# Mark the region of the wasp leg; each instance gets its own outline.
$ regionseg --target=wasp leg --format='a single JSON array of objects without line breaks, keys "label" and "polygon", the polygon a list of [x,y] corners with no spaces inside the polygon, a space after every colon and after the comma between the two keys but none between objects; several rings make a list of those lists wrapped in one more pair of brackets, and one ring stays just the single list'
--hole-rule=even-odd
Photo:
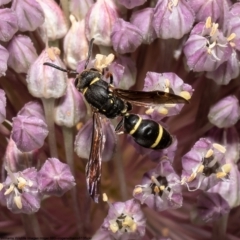
[{"label": "wasp leg", "polygon": [[124,123],[124,116],[117,125],[115,129],[116,134],[121,134],[125,132],[121,131],[121,129]]}]

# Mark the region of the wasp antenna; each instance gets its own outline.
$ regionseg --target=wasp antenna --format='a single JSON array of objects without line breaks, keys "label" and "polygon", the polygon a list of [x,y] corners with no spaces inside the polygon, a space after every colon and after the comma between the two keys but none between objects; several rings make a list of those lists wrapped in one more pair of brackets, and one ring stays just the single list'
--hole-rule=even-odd
[{"label": "wasp antenna", "polygon": [[64,69],[54,64],[47,62],[43,63],[43,65],[45,65],[50,66],[64,72],[78,74],[78,72],[71,70]]},{"label": "wasp antenna", "polygon": [[91,57],[92,53],[93,43],[94,39],[93,37],[90,41],[89,49],[88,54],[88,55],[85,65],[84,69],[86,69]]}]

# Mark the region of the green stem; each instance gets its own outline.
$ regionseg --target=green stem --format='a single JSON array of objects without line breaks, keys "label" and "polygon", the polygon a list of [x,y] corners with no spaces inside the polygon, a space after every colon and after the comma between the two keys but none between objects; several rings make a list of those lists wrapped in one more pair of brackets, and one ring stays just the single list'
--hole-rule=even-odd
[{"label": "green stem", "polygon": [[226,234],[227,225],[228,219],[228,214],[225,215],[218,220],[213,223],[212,236],[211,240],[212,239],[223,240],[227,239]]},{"label": "green stem", "polygon": [[46,122],[48,126],[49,133],[48,136],[48,140],[51,157],[53,157],[58,158],[57,147],[55,134],[54,119],[54,108],[55,100],[54,98],[50,98],[48,99],[42,98],[42,100],[44,108],[46,120]]},{"label": "green stem", "polygon": [[[63,126],[62,128],[63,132],[64,142],[66,158],[68,164],[74,177],[75,177],[74,165],[73,156],[74,155],[73,150],[73,130],[72,128],[68,128]],[[77,227],[79,235],[79,236],[83,236],[83,220],[84,218],[82,212],[81,210],[80,212],[79,201],[77,197],[77,188],[75,187],[71,189],[71,195],[73,203],[74,212],[76,220]]]},{"label": "green stem", "polygon": [[69,27],[70,23],[69,16],[70,16],[69,5],[69,1],[64,0],[60,0],[60,3],[65,16]]},{"label": "green stem", "polygon": [[27,238],[28,237],[43,237],[42,233],[41,232],[40,228],[36,215],[34,214],[29,215],[25,214],[21,214],[21,217],[25,232]]}]

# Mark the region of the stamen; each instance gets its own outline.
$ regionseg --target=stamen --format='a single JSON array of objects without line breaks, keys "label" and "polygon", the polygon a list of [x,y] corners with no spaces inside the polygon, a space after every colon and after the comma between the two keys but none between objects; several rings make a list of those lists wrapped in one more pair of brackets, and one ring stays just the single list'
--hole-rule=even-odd
[{"label": "stamen", "polygon": [[55,47],[50,47],[52,48],[47,48],[46,51],[48,55],[48,58],[49,56],[50,60],[55,61],[56,57],[56,55],[60,55],[61,52],[60,49],[59,49]]},{"label": "stamen", "polygon": [[1,182],[0,185],[0,192],[3,188],[4,186]]},{"label": "stamen", "polygon": [[94,67],[101,70],[101,69],[105,68],[112,63],[114,59],[114,55],[112,54],[110,54],[107,56],[101,54],[97,54],[95,58],[95,60]]},{"label": "stamen", "polygon": [[185,91],[181,91],[180,93],[181,94],[179,95],[187,100],[191,99],[191,96],[189,92]]},{"label": "stamen", "polygon": [[168,109],[162,107],[158,109],[158,111],[160,114],[167,115],[168,113]]},{"label": "stamen", "polygon": [[112,232],[115,233],[119,230],[118,224],[116,222],[112,222],[114,223],[111,223],[109,227]]},{"label": "stamen", "polygon": [[149,115],[149,114],[153,113],[154,109],[155,108],[150,108],[146,110],[145,113]]},{"label": "stamen", "polygon": [[218,29],[219,24],[218,23],[214,23],[213,22],[212,27],[210,34],[208,35],[213,36],[216,34],[216,33]]},{"label": "stamen", "polygon": [[229,42],[233,40],[235,37],[236,39],[236,34],[235,33],[231,33],[227,39],[228,42],[229,40]]},{"label": "stamen", "polygon": [[157,194],[159,194],[160,190],[158,186],[155,186],[154,188],[154,192]]},{"label": "stamen", "polygon": [[11,184],[9,188],[5,191],[4,195],[8,195],[9,194],[13,191],[15,187],[14,184]]},{"label": "stamen", "polygon": [[204,157],[206,158],[210,158],[213,154],[213,150],[211,149],[209,149]]},{"label": "stamen", "polygon": [[226,151],[226,148],[223,146],[219,144],[215,143],[212,145],[212,146],[219,151],[223,153],[227,152]]},{"label": "stamen", "polygon": [[165,79],[165,82],[164,80],[166,88],[169,88],[170,86],[170,80],[169,79]]},{"label": "stamen", "polygon": [[208,17],[206,20],[205,27],[208,28],[206,29],[211,28],[212,24],[211,17]]},{"label": "stamen", "polygon": [[18,177],[20,178],[17,178],[18,182],[18,189],[22,189],[21,190],[27,185],[27,181],[22,177]]},{"label": "stamen", "polygon": [[140,187],[138,187],[134,189],[133,194],[139,194],[143,192],[142,188]]},{"label": "stamen", "polygon": [[127,216],[126,216],[122,223],[122,224],[124,227],[128,227],[131,231],[131,232],[135,232],[137,228],[137,226],[135,222],[131,217]]},{"label": "stamen", "polygon": [[156,177],[155,176],[151,176],[151,179],[153,183],[155,183],[159,188],[161,186]]},{"label": "stamen", "polygon": [[16,205],[19,209],[22,209],[22,204],[21,197],[19,196],[15,196],[14,199],[14,201]]},{"label": "stamen", "polygon": [[221,169],[223,171],[216,173],[216,178],[222,178],[226,177],[231,170],[232,166],[231,168],[231,164],[226,164],[222,166]]}]

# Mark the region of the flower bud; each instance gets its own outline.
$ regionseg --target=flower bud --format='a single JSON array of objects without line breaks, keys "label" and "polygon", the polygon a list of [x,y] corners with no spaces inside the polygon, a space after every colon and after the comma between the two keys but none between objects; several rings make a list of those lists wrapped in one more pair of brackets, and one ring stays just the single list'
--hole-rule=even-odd
[{"label": "flower bud", "polygon": [[13,118],[12,138],[15,142],[17,146],[21,151],[26,152],[34,150],[42,147],[45,139],[48,134],[48,131],[47,124],[40,119],[36,117],[32,116],[25,116],[17,115],[19,116]]},{"label": "flower bud", "polygon": [[7,62],[9,57],[9,53],[8,52],[4,47],[0,45],[0,77],[5,75],[5,73],[7,69]]},{"label": "flower bud", "polygon": [[38,118],[44,121],[45,123],[45,117],[43,109],[42,104],[36,101],[33,101],[26,103],[22,109],[18,112],[18,115],[25,116],[33,116]]},{"label": "flower bud", "polygon": [[129,9],[131,9],[138,6],[142,5],[148,0],[118,0],[119,3]]},{"label": "flower bud", "polygon": [[[134,25],[139,28],[143,37],[143,43],[148,44],[152,43],[156,38],[156,33],[153,27],[152,20],[153,22],[154,9],[152,8],[147,8],[137,11],[134,12],[131,17],[130,22]],[[144,18],[144,22],[143,20]]]},{"label": "flower bud", "polygon": [[[85,35],[85,20],[77,21],[73,15],[70,15],[70,20],[72,24],[71,28],[69,30],[64,39],[64,61],[70,68],[75,70],[77,67],[77,63],[87,58],[89,45],[87,39]],[[79,41],[79,37],[81,37],[81,41]]]},{"label": "flower bud", "polygon": [[65,94],[66,88],[67,78],[67,74],[54,68],[49,66],[43,65],[44,62],[50,62],[60,67],[65,68],[65,67],[60,58],[59,59],[60,50],[56,48],[48,48],[43,51],[37,59],[31,66],[28,72],[27,81],[27,86],[29,91],[33,96],[41,98],[58,98]]},{"label": "flower bud", "polygon": [[[9,50],[9,55],[8,64],[15,72],[20,73],[27,73],[28,70],[30,65],[36,60],[37,56],[36,50],[35,49],[31,40],[28,36],[22,35],[17,35],[13,37],[13,38],[10,42],[7,47],[8,52]],[[24,56],[22,55],[24,52]]]},{"label": "flower bud", "polygon": [[133,52],[137,49],[137,47],[141,45],[143,38],[140,30],[136,27],[130,23],[125,21],[124,20],[119,18],[114,24],[113,27],[111,37],[112,42],[114,50],[119,53],[122,54],[126,53]]},{"label": "flower bud", "polygon": [[11,9],[15,11],[18,21],[19,30],[23,32],[28,31],[33,31],[43,24],[44,20],[44,14],[43,10],[39,4],[36,0],[23,0],[19,1],[17,0],[13,0]]},{"label": "flower bud", "polygon": [[61,196],[76,185],[74,177],[72,174],[68,165],[61,162],[58,159],[54,158],[50,158],[45,161],[45,162],[38,174],[38,178],[39,190],[40,190],[42,194],[52,195],[60,197]]},{"label": "flower bud", "polygon": [[98,45],[108,46],[112,46],[111,38],[110,37],[112,30],[113,25],[119,16],[117,8],[113,0],[98,0],[89,10],[86,16],[85,21],[86,35],[89,41],[93,38],[95,38],[94,43]]},{"label": "flower bud", "polygon": [[94,1],[92,0],[71,0],[69,3],[69,7],[71,14],[75,16],[78,21],[80,21],[84,19],[89,9],[94,3]]},{"label": "flower bud", "polygon": [[6,98],[4,90],[0,89],[0,123],[1,123],[5,120],[6,116]]},{"label": "flower bud", "polygon": [[69,79],[66,93],[63,97],[59,98],[57,104],[55,108],[55,121],[58,125],[62,126],[71,127],[75,126],[79,121],[85,117],[87,112],[83,96],[80,92],[78,92],[74,84],[74,79]]},{"label": "flower bud", "polygon": [[53,41],[60,38],[64,37],[67,32],[68,28],[66,19],[62,10],[54,0],[47,0],[41,1],[43,0],[37,0],[38,4],[39,3],[43,10],[45,16],[45,20],[38,30],[41,37],[44,42],[48,40]]},{"label": "flower bud", "polygon": [[226,97],[218,102],[213,106],[210,109],[210,111],[208,115],[208,118],[210,122],[220,128],[225,128],[233,126],[239,119],[240,117],[240,111],[239,102],[237,98],[235,96],[231,95],[231,96]]},{"label": "flower bud", "polygon": [[1,14],[0,23],[0,30],[1,28],[0,35],[0,40],[5,42],[9,41],[18,30],[18,20],[16,15],[15,12],[8,8],[3,8],[5,9],[0,9],[0,16]]},{"label": "flower bud", "polygon": [[191,29],[194,22],[194,13],[188,2],[184,0],[172,1],[165,0],[161,1],[158,1],[154,11],[153,26],[155,30],[158,37],[160,38],[167,39],[171,38],[180,39],[184,34],[188,33]]}]

